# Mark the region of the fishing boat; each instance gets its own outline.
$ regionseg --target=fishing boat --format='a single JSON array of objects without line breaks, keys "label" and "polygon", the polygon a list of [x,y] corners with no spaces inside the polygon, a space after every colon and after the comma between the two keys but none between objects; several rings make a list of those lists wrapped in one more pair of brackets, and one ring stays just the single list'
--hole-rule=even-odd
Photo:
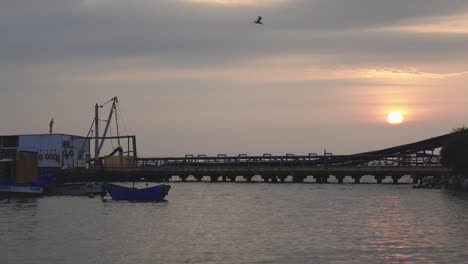
[{"label": "fishing boat", "polygon": [[[114,170],[121,171],[135,167],[137,163],[136,160],[137,154],[134,136],[127,136],[127,152],[122,146],[120,140],[123,136],[120,136],[118,119],[118,97],[114,97],[102,105],[95,104],[95,116],[91,128],[94,126],[94,158],[90,159],[90,165],[96,171],[100,171],[105,179],[106,175],[106,170],[110,171]],[[114,200],[141,201],[162,201],[167,195],[171,187],[165,184],[144,188],[135,188],[135,179],[132,179],[133,187],[128,187],[105,182],[102,185],[112,198]],[[112,103],[103,133],[99,134],[99,113],[103,106]],[[117,148],[111,142],[112,152],[106,156],[100,156],[104,143],[108,139],[117,139]],[[115,116],[115,125],[117,136],[108,136],[109,128],[113,118]],[[130,149],[130,137],[132,140],[133,150]],[[90,136],[91,129],[88,134]],[[136,175],[132,175],[134,178]],[[132,152],[133,156],[130,155]]]},{"label": "fishing boat", "polygon": [[163,201],[170,189],[170,185],[162,184],[155,186],[144,188],[127,187],[119,185],[108,183],[103,183],[105,188],[113,200],[122,200],[142,202],[153,201]]}]

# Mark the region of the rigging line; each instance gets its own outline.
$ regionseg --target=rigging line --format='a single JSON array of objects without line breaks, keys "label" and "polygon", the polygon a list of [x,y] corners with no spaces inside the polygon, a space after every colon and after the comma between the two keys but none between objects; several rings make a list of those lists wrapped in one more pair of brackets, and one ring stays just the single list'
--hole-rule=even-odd
[{"label": "rigging line", "polygon": [[114,97],[110,99],[104,103],[100,106],[101,108],[105,105],[113,101],[116,97]]},{"label": "rigging line", "polygon": [[[110,123],[109,126],[109,132],[111,138],[113,136],[112,131],[112,123]],[[114,139],[110,138],[112,150],[114,150],[113,141],[113,140]]]},{"label": "rigging line", "polygon": [[89,136],[92,131],[94,125],[96,121],[96,118],[94,118],[90,128],[88,132],[84,142],[83,143],[83,144],[80,150],[83,150],[86,143],[90,138]]},{"label": "rigging line", "polygon": [[123,124],[125,133],[128,135],[129,133],[124,117],[120,108],[121,108],[119,104],[119,108],[118,106],[117,111],[119,112],[120,118]]}]

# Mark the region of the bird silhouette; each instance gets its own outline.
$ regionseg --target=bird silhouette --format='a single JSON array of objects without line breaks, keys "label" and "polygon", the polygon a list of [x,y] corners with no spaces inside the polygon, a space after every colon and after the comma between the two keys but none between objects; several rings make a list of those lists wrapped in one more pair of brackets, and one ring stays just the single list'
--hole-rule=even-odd
[{"label": "bird silhouette", "polygon": [[256,24],[264,24],[261,22],[262,18],[261,16],[260,16],[257,18],[258,19],[253,22]]}]

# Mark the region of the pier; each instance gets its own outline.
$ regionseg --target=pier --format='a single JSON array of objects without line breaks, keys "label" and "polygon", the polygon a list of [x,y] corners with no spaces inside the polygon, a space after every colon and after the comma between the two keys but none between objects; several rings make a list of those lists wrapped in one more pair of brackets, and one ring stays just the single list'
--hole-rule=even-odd
[{"label": "pier", "polygon": [[430,176],[441,177],[450,173],[449,169],[438,166],[427,167],[423,166],[396,166],[342,167],[319,167],[297,166],[287,166],[283,167],[275,166],[243,166],[235,167],[225,166],[221,167],[211,166],[196,166],[192,167],[186,167],[142,168],[123,170],[104,170],[92,172],[86,176],[88,180],[107,181],[138,181],[142,180],[146,181],[161,182],[179,181],[184,182],[188,181],[235,182],[253,182],[254,177],[261,178],[261,182],[280,183],[290,182],[297,183],[303,183],[312,178],[317,183],[328,183],[331,176],[334,177],[338,183],[343,183],[346,177],[351,178],[354,183],[360,183],[363,176],[373,176],[377,183],[382,183],[384,179],[389,178],[396,184],[404,175],[410,175],[415,183],[421,178],[425,176]]},{"label": "pier", "polygon": [[229,156],[222,154],[212,157],[204,155],[188,155],[184,157],[168,158],[137,158],[137,169],[130,170],[128,174],[141,175],[146,179],[160,181],[172,181],[177,175],[179,180],[183,182],[189,179],[200,181],[206,178],[213,182],[221,181],[238,182],[236,181],[252,182],[253,176],[260,176],[263,182],[281,183],[288,182],[301,183],[311,178],[317,183],[327,183],[332,176],[336,178],[338,183],[343,183],[346,177],[351,178],[354,183],[360,183],[362,177],[368,175],[373,176],[377,183],[382,183],[386,177],[391,178],[393,183],[397,183],[405,175],[411,175],[415,183],[423,177],[428,176],[441,177],[450,173],[450,170],[441,166],[439,153],[443,143],[453,134],[448,134],[412,143],[380,150],[348,155],[334,155],[325,151],[322,155],[311,153],[307,155],[299,155],[289,154],[278,156],[267,154],[259,156],[252,156],[241,154],[234,156]]},{"label": "pier", "polygon": [[[441,177],[451,173],[449,169],[442,167],[440,161],[440,151],[445,141],[455,133],[452,133],[408,144],[372,151],[347,155],[338,155],[325,151],[320,153],[274,155],[267,153],[260,155],[239,154],[234,156],[223,154],[212,156],[201,154],[188,154],[181,157],[141,157],[137,155],[136,137],[131,135],[121,136],[117,131],[117,136],[107,136],[114,115],[117,129],[118,125],[117,111],[118,101],[116,96],[101,105],[95,104],[95,116],[93,122],[86,138],[86,144],[80,144],[85,148],[78,152],[81,161],[68,169],[56,171],[56,168],[64,168],[63,160],[75,156],[64,153],[64,157],[54,154],[55,160],[55,170],[57,177],[64,182],[83,181],[137,181],[141,180],[159,182],[179,181],[184,182],[189,181],[236,182],[301,183],[306,182],[327,183],[334,177],[333,181],[339,183],[349,182],[360,183],[363,176],[373,176],[377,183],[383,183],[385,179],[390,178],[393,183],[398,183],[403,176],[410,175],[416,183],[425,176]],[[106,105],[111,105],[102,135],[100,135],[99,116],[99,109]],[[104,142],[110,139],[117,139],[119,145],[109,155],[101,155]],[[91,158],[91,145],[94,145],[94,158]],[[46,172],[49,168],[41,166],[41,171]],[[94,137],[89,136],[94,125]],[[8,138],[7,142],[14,141]],[[95,144],[90,144],[93,139]]]},{"label": "pier", "polygon": [[121,181],[137,181],[142,179],[146,181],[163,182],[177,181],[246,182],[258,182],[281,183],[289,182],[298,183],[309,182],[328,183],[332,176],[338,184],[348,179],[355,183],[360,183],[363,176],[373,176],[376,182],[380,183],[389,178],[396,184],[404,175],[410,175],[415,184],[425,176],[441,177],[450,174],[451,170],[442,166],[440,162],[440,149],[447,138],[454,134],[447,134],[441,136],[403,145],[380,150],[348,155],[334,155],[325,151],[323,154],[311,153],[304,155],[296,155],[292,154],[278,155],[265,154],[256,156],[241,154],[234,156],[219,154],[215,156],[200,155],[185,155],[184,157],[136,158],[134,166],[126,169],[98,168],[90,169],[85,172],[77,173],[73,176],[68,175],[65,180]]}]

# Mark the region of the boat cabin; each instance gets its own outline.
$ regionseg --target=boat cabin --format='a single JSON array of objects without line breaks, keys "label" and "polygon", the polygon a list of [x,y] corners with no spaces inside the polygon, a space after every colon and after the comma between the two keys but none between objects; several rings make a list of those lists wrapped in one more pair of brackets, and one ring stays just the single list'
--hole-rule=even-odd
[{"label": "boat cabin", "polygon": [[52,172],[65,168],[84,168],[86,164],[86,158],[89,153],[90,144],[88,139],[85,137],[63,134],[30,134],[26,135],[14,135],[0,136],[0,159],[16,159],[19,152],[33,152],[37,153],[37,166],[40,174]]}]

